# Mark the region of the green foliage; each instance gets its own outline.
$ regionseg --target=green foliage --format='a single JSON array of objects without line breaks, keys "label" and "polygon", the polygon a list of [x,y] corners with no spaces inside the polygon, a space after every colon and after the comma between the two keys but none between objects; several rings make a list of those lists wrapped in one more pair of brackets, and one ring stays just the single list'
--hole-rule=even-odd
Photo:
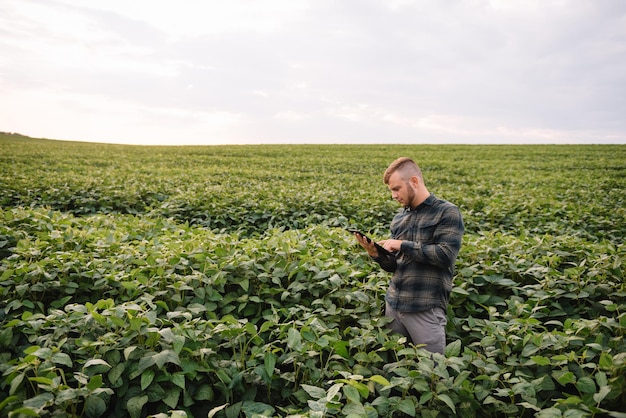
[{"label": "green foliage", "polygon": [[[139,147],[56,142],[0,134],[0,416],[149,417],[328,417],[440,417],[453,416],[622,417],[626,396],[626,289],[624,283],[624,212],[626,147],[620,146],[302,146]],[[449,307],[448,342],[445,355],[432,355],[387,331],[381,308],[389,276],[367,258],[344,228],[355,225],[382,239],[397,208],[381,181],[385,165],[400,155],[412,155],[422,164],[431,191],[460,205],[467,227]]]}]

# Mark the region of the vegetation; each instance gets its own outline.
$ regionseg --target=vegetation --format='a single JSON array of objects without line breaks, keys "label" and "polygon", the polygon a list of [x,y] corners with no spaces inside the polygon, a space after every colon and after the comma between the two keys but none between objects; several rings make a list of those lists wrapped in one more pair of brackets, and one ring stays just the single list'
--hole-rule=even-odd
[{"label": "vegetation", "polygon": [[[197,147],[146,147],[50,141],[0,133],[0,416],[143,417],[419,417],[626,417],[626,288],[624,283],[626,219],[626,146],[273,145]],[[387,164],[400,155],[413,156],[421,165],[431,192],[460,206],[467,226],[449,309],[448,344],[445,355],[431,355],[387,330],[380,311],[389,276],[364,254],[344,228],[353,225],[380,239],[387,236],[389,222],[397,209],[381,179]]]}]

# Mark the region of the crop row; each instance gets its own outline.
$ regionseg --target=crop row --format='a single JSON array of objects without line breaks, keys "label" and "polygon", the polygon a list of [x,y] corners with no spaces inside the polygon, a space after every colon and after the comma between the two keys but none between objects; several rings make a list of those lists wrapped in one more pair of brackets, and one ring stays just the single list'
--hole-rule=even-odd
[{"label": "crop row", "polygon": [[0,143],[6,151],[0,154],[0,207],[44,207],[81,216],[98,213],[125,214],[167,218],[220,231],[259,235],[274,228],[292,229],[322,224],[341,226],[345,220],[382,233],[397,208],[382,183],[382,173],[389,162],[400,155],[413,156],[423,167],[427,184],[438,196],[453,202],[462,209],[468,233],[497,230],[514,235],[521,233],[577,236],[592,240],[608,240],[619,245],[626,235],[626,223],[615,221],[626,218],[625,190],[626,186],[625,148],[618,146],[595,147],[591,146],[332,146],[135,147],[11,139]]}]

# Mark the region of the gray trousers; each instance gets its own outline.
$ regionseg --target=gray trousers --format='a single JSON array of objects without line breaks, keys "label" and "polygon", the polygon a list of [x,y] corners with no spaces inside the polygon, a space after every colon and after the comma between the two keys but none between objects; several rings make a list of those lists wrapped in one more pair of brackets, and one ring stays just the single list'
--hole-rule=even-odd
[{"label": "gray trousers", "polygon": [[392,309],[388,303],[386,303],[385,317],[386,316],[394,319],[388,326],[394,331],[409,338],[416,345],[426,345],[422,347],[431,352],[444,353],[446,342],[445,329],[447,322],[446,315],[443,309],[439,308],[435,308],[420,312],[399,312]]}]

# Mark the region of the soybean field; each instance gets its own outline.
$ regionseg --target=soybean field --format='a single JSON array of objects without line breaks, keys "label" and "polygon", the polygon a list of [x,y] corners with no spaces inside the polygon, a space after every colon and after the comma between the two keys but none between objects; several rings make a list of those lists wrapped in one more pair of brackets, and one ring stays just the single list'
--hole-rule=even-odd
[{"label": "soybean field", "polygon": [[[455,417],[626,417],[626,145],[302,145],[130,146],[37,139],[0,133],[0,417]],[[446,354],[431,354],[388,331],[383,314],[383,297],[390,278],[356,243],[346,227],[357,227],[377,239],[388,238],[390,221],[399,208],[381,179],[387,164],[403,155],[420,163],[428,190],[460,207],[466,227],[448,310]]]}]

